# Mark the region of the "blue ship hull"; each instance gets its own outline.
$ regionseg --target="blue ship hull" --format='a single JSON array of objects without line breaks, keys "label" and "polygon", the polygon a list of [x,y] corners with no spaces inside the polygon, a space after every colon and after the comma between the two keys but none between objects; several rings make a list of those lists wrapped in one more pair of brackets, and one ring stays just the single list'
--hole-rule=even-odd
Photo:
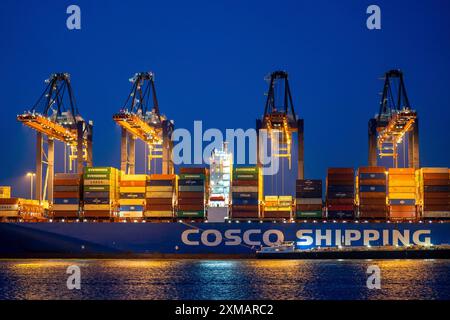
[{"label": "blue ship hull", "polygon": [[295,241],[297,247],[305,249],[317,247],[355,246],[408,245],[441,245],[450,244],[450,223],[296,223],[151,223],[78,223],[0,223],[0,258],[39,258],[53,257],[57,258],[70,257],[76,258],[91,257],[140,257],[144,256],[155,257],[249,257],[254,255],[261,245],[266,246],[279,241]]}]

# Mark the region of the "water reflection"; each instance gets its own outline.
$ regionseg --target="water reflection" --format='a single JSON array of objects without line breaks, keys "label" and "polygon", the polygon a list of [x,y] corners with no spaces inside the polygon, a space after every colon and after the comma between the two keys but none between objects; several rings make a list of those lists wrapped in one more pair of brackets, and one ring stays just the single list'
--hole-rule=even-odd
[{"label": "water reflection", "polygon": [[[236,299],[450,299],[450,262],[443,260],[359,260],[355,261],[319,260],[80,260],[0,260],[0,299],[223,299],[227,300]],[[66,286],[67,275],[66,271],[67,267],[74,264],[80,266],[82,274],[81,290],[68,290]],[[367,275],[367,267],[374,264],[381,268],[381,290],[370,290],[366,288]]]}]

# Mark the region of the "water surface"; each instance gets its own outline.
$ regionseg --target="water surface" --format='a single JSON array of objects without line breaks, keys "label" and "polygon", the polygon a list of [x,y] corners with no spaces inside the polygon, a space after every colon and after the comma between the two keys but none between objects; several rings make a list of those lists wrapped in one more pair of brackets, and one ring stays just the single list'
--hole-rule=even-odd
[{"label": "water surface", "polygon": [[[0,299],[225,299],[403,299],[450,299],[450,262],[446,260],[355,260],[351,261],[327,260],[0,260]],[[71,265],[79,265],[81,272],[81,290],[68,290],[66,283],[68,275],[65,270]],[[366,285],[367,277],[367,268],[371,265],[379,265],[381,272],[381,290],[369,290]]]}]

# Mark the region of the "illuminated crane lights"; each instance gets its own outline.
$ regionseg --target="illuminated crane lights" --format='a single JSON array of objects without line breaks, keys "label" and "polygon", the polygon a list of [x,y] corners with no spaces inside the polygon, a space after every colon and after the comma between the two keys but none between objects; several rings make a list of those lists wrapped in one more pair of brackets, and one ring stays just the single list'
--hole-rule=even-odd
[{"label": "illuminated crane lights", "polygon": [[[380,110],[377,116],[369,121],[369,165],[375,166],[377,156],[381,158],[390,157],[393,159],[394,168],[398,166],[398,155],[399,143],[408,148],[408,167],[418,167],[419,163],[418,124],[418,117],[416,111],[411,110],[403,78],[403,73],[399,70],[391,70],[385,73],[384,80],[384,84],[380,106]],[[408,142],[406,142],[406,137],[408,137]]]},{"label": "illuminated crane lights", "polygon": [[[288,159],[289,169],[291,169],[292,163],[292,132],[298,132],[298,124],[294,109],[288,81],[288,74],[283,71],[274,71],[269,78],[269,89],[261,128],[267,130],[272,142],[277,136],[279,145],[277,150],[272,155],[276,157]],[[276,102],[277,95],[275,87],[277,85],[284,86],[284,92],[279,96],[283,95],[283,104],[280,109]]]},{"label": "illuminated crane lights", "polygon": [[69,129],[58,123],[53,121],[47,117],[37,113],[29,112],[17,116],[17,120],[27,126],[41,133],[46,135],[50,138],[58,140],[70,145],[77,145],[77,134],[76,129]]},{"label": "illuminated crane lights", "polygon": [[152,126],[147,122],[140,116],[136,114],[125,111],[113,116],[114,121],[119,125],[125,129],[132,135],[147,143],[147,144],[154,145],[162,144],[162,127]]},{"label": "illuminated crane lights", "polygon": [[[165,116],[160,114],[154,81],[154,74],[151,72],[141,72],[134,75],[130,80],[133,85],[130,93],[121,111],[113,116],[113,119],[122,129],[121,162],[121,170],[128,173],[134,173],[135,169],[135,138],[143,141],[148,149],[147,162],[148,169],[151,169],[151,161],[154,159],[163,159],[163,166],[168,173],[173,171],[173,166],[171,160],[171,152],[172,144],[169,140],[173,129],[173,123],[167,120]],[[154,103],[150,109],[148,105],[150,100]],[[170,149],[167,153],[165,149]]]},{"label": "illuminated crane lights", "polygon": [[[48,190],[48,199],[51,203],[53,195],[54,161],[54,140],[64,143],[64,171],[66,171],[66,160],[69,159],[69,171],[74,171],[73,164],[77,160],[77,172],[81,172],[85,161],[88,165],[92,165],[92,135],[93,125],[91,121],[87,122],[79,115],[78,110],[75,105],[75,101],[70,82],[70,75],[67,73],[54,73],[45,82],[48,84],[44,91],[31,110],[17,116],[18,121],[37,132],[36,157],[36,196],[37,200],[42,201],[46,198],[47,188]],[[47,170],[45,174],[45,181],[43,186],[43,164],[47,165]],[[45,152],[44,143],[47,145],[47,152]],[[42,112],[35,111],[42,107]],[[69,148],[69,153],[66,155],[67,147]]]}]

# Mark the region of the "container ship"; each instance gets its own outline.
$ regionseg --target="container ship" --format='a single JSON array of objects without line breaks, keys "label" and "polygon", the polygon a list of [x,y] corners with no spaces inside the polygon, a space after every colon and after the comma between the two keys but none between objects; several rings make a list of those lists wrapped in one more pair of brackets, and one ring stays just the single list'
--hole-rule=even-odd
[{"label": "container ship", "polygon": [[[266,144],[257,144],[257,165],[233,165],[233,155],[224,144],[222,150],[213,150],[208,166],[183,166],[176,175],[172,157],[174,123],[161,114],[156,96],[153,72],[141,72],[131,78],[132,88],[124,106],[113,118],[121,130],[121,168],[94,166],[92,158],[93,123],[82,118],[75,105],[69,75],[63,72],[52,75],[41,99],[31,110],[18,116],[18,121],[35,130],[37,139],[36,172],[29,174],[32,194],[34,177],[36,191],[34,200],[13,197],[9,186],[0,187],[0,258],[43,257],[217,257],[254,257],[264,247],[276,247],[285,242],[294,243],[296,251],[326,250],[347,252],[352,248],[439,248],[450,244],[450,177],[448,168],[419,168],[418,121],[417,113],[410,108],[403,82],[403,75],[398,69],[386,72],[379,114],[369,121],[369,165],[357,168],[329,168],[325,180],[304,178],[303,137],[304,122],[295,114],[286,71],[277,71],[270,74],[267,100],[263,117],[256,121],[257,134],[270,133],[270,147],[279,146],[274,154],[291,168],[294,134],[297,138],[297,175],[292,185],[284,184],[292,193],[283,190],[266,194],[264,186],[265,174],[259,156]],[[136,174],[136,140],[141,140],[145,147],[145,174]],[[64,172],[54,173],[55,140],[64,145]],[[398,82],[399,98],[392,99],[391,83],[394,79]],[[380,158],[393,159],[392,167],[378,165]],[[404,147],[403,158],[399,156],[399,147]],[[161,168],[156,171],[153,164],[158,161]],[[36,109],[44,104],[43,112]]]},{"label": "container ship", "polygon": [[[83,174],[57,174],[55,179],[54,202],[46,209],[17,198],[5,197],[0,200],[0,214],[3,220],[0,224],[0,256],[4,258],[21,257],[213,257],[254,257],[261,247],[273,246],[290,240],[301,250],[324,248],[337,249],[356,247],[378,247],[382,246],[403,247],[418,246],[431,248],[450,244],[449,177],[449,168],[398,169],[377,167],[360,167],[355,177],[352,168],[329,168],[326,183],[326,199],[322,202],[322,185],[320,180],[296,180],[296,196],[261,196],[261,173],[257,166],[239,166],[226,168],[230,173],[229,188],[217,188],[217,168],[213,166],[208,170],[204,168],[181,168],[179,175],[128,175],[109,167],[86,167]],[[233,204],[224,206],[225,195],[219,196],[223,189]]]}]

